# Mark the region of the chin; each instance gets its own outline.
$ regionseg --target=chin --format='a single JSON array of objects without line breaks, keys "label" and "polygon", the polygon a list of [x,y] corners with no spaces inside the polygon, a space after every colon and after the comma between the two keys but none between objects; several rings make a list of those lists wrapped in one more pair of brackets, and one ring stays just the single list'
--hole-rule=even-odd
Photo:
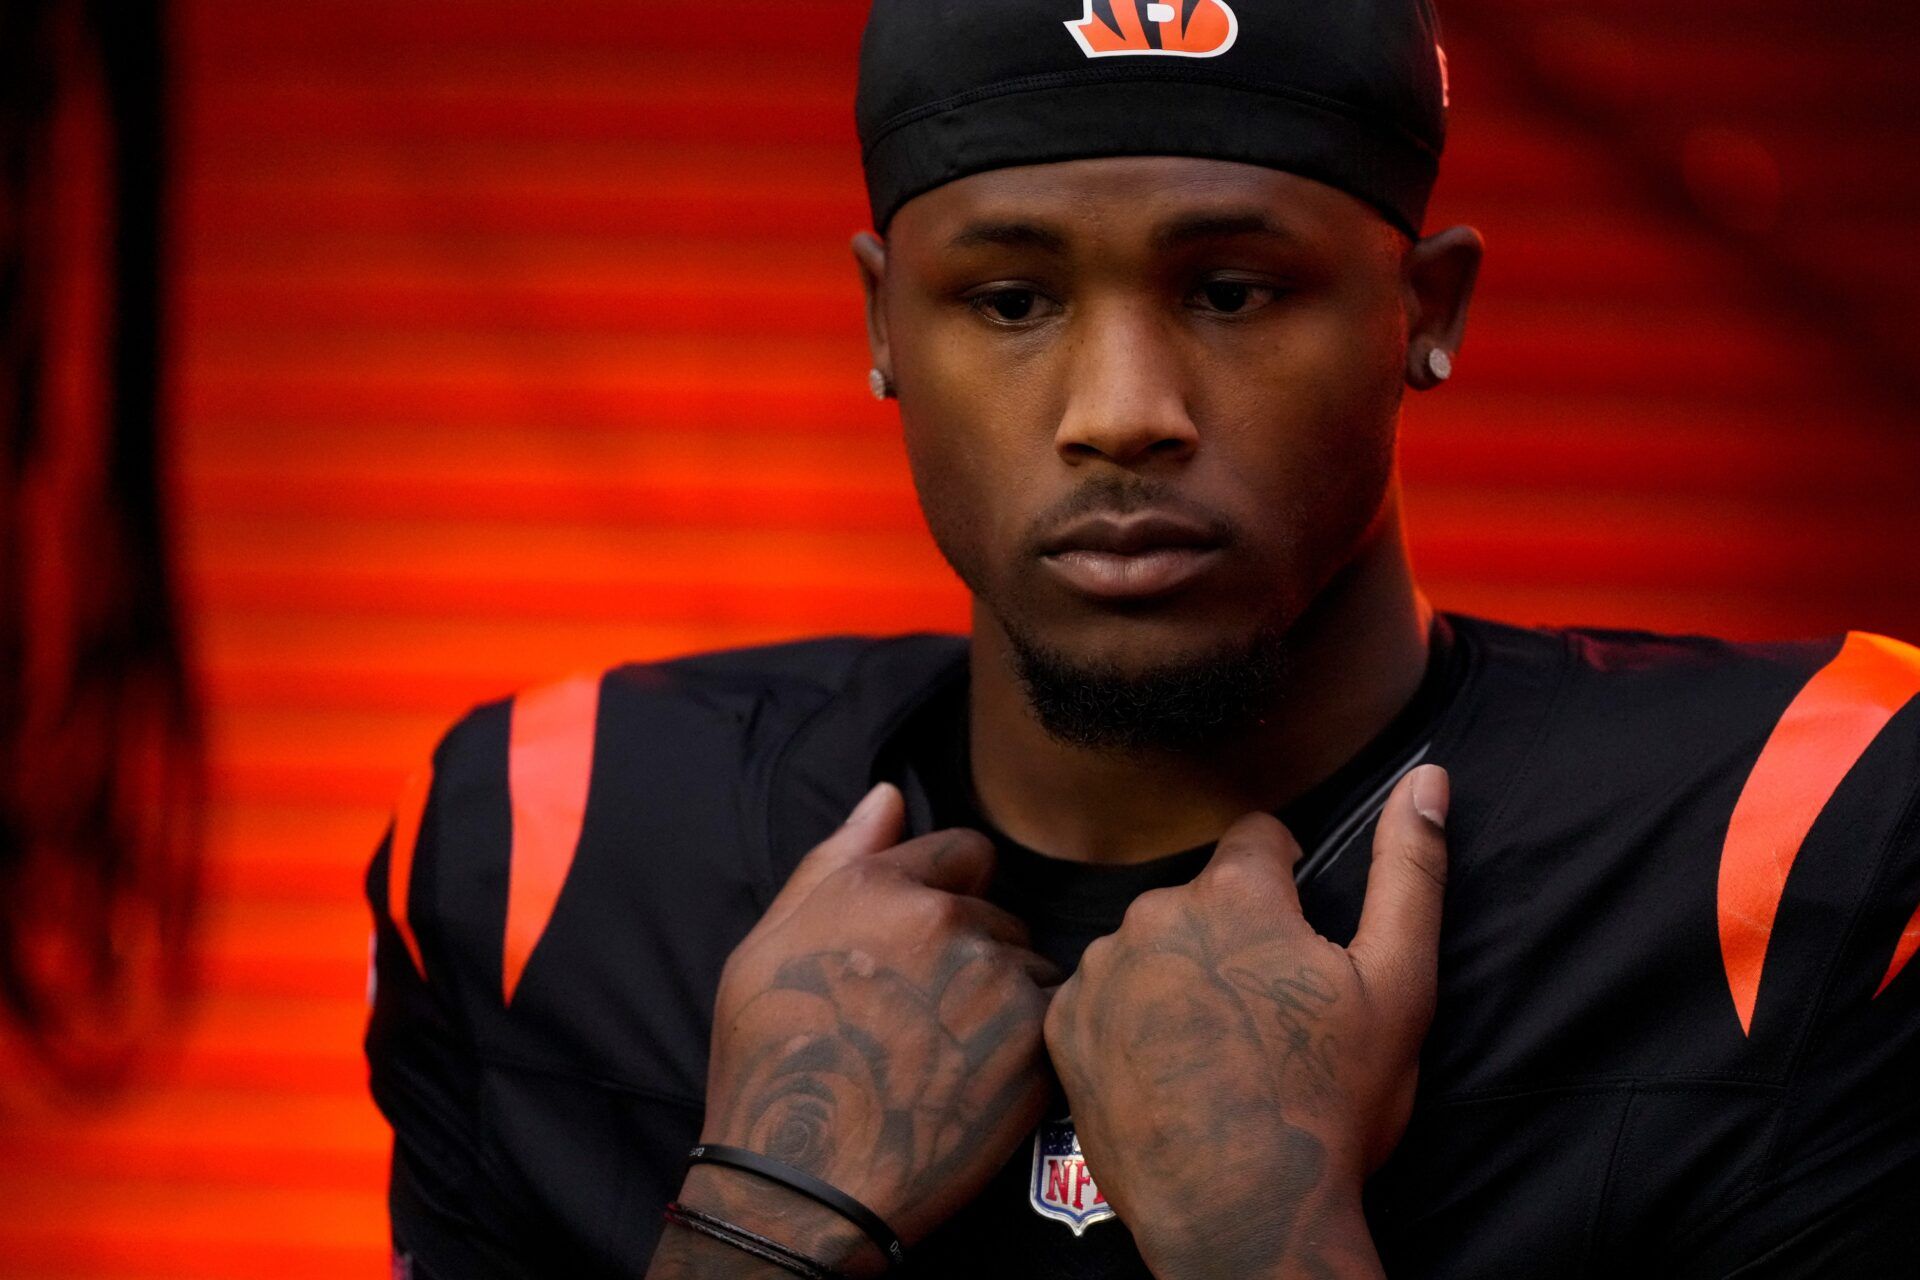
[{"label": "chin", "polygon": [[1003,619],[1015,671],[1039,723],[1056,739],[1083,748],[1135,751],[1200,749],[1236,733],[1267,713],[1283,684],[1289,657],[1284,628],[1252,626],[1229,631],[1196,628],[1190,621],[1145,620],[1143,626],[1105,624],[1080,637],[1061,630],[1029,629],[1016,620]]},{"label": "chin", "polygon": [[1138,673],[1208,661],[1271,644],[1290,628],[1297,615],[1286,596],[1257,593],[1244,583],[1245,574],[1222,575],[1172,595],[1121,601],[1093,601],[1050,589],[1014,593],[1006,611],[994,610],[1013,643],[1046,650],[1075,665]]},{"label": "chin", "polygon": [[1015,647],[1042,648],[1063,664],[1116,675],[1138,676],[1210,662],[1252,647],[1258,629],[1252,626],[1230,627],[1200,624],[1190,618],[1140,616],[1101,619],[1082,626],[1064,626],[1023,631],[1015,640]]}]

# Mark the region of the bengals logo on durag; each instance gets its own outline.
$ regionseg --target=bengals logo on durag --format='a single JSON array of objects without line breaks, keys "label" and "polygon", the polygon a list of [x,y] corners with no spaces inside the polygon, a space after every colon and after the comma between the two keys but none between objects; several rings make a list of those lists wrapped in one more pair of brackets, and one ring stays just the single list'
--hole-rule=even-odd
[{"label": "bengals logo on durag", "polygon": [[1237,16],[1224,0],[1172,0],[1171,4],[1144,0],[1086,0],[1084,17],[1064,23],[1088,58],[1129,55],[1161,55],[1211,58],[1227,51],[1237,36]]}]

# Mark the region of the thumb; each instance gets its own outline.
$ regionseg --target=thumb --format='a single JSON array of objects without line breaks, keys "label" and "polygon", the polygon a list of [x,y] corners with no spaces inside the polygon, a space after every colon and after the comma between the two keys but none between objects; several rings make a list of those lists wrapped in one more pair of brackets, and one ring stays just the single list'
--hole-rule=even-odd
[{"label": "thumb", "polygon": [[1447,871],[1447,854],[1444,829],[1450,795],[1450,776],[1439,765],[1424,765],[1409,772],[1390,795],[1376,828],[1372,862],[1359,925],[1348,951],[1364,977],[1381,995],[1394,999],[1416,1020],[1422,1035],[1431,1016],[1435,996],[1438,944]]},{"label": "thumb", "polygon": [[895,784],[883,781],[873,786],[838,828],[811,850],[799,862],[769,910],[769,915],[804,898],[822,881],[851,862],[898,844],[905,817],[905,801]]}]

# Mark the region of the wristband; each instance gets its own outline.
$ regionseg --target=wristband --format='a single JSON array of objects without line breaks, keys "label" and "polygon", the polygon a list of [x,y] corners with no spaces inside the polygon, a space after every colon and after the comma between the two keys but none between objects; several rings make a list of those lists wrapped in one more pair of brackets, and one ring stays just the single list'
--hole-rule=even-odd
[{"label": "wristband", "polygon": [[787,1187],[837,1213],[859,1227],[880,1250],[890,1269],[902,1265],[905,1257],[904,1247],[898,1237],[878,1215],[854,1198],[807,1172],[743,1148],[707,1143],[694,1146],[688,1156],[689,1163],[710,1163],[740,1169]]},{"label": "wristband", "polygon": [[731,1222],[684,1206],[676,1201],[666,1205],[664,1216],[666,1221],[727,1244],[807,1280],[847,1280],[842,1274],[778,1242],[750,1231]]}]

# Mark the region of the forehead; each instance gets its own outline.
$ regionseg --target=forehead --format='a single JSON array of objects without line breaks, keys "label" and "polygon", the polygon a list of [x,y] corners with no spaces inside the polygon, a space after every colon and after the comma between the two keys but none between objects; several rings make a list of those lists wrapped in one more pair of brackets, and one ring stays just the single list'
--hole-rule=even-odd
[{"label": "forehead", "polygon": [[969,234],[984,229],[1026,227],[1043,231],[1067,245],[1090,241],[1151,247],[1166,245],[1169,231],[1212,227],[1223,234],[1259,223],[1306,246],[1332,248],[1356,238],[1379,236],[1392,228],[1376,210],[1349,194],[1300,175],[1258,165],[1194,157],[1124,155],[994,169],[962,177],[913,198],[896,213],[886,234],[890,244],[915,252],[961,251],[996,238]]}]

